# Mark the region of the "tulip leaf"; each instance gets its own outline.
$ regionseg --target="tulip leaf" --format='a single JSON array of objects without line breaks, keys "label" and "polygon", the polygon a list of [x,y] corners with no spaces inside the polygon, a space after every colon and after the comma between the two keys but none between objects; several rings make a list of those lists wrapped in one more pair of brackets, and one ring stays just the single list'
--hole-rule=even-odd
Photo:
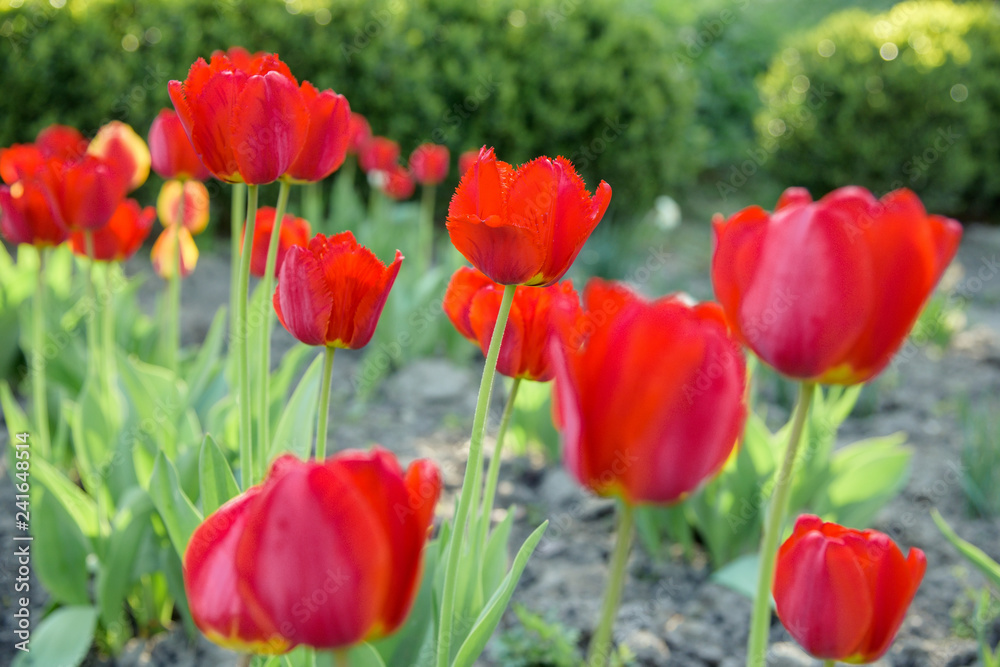
[{"label": "tulip leaf", "polygon": [[737,558],[714,572],[711,576],[711,580],[743,595],[752,600],[755,598],[758,580],[759,560],[758,554],[747,554]]},{"label": "tulip leaf", "polygon": [[208,516],[217,510],[220,506],[239,493],[239,489],[229,464],[224,455],[212,437],[206,434],[200,451],[199,464],[200,503],[203,515]]},{"label": "tulip leaf", "polygon": [[143,429],[166,455],[170,460],[176,459],[178,444],[195,444],[184,442],[189,433],[184,424],[186,406],[183,385],[172,372],[167,369],[143,362],[133,356],[119,355],[119,371],[130,403],[135,409],[140,422],[154,427]]},{"label": "tulip leaf", "polygon": [[35,458],[32,461],[31,475],[33,479],[41,484],[48,491],[52,493],[80,529],[83,534],[89,537],[95,537],[98,533],[97,503],[55,467],[43,459]]},{"label": "tulip leaf", "polygon": [[320,376],[323,363],[323,354],[319,354],[306,371],[288,402],[279,420],[271,441],[271,446],[267,456],[269,461],[285,452],[291,452],[304,459],[310,456],[317,416]]},{"label": "tulip leaf", "polygon": [[352,667],[387,667],[379,654],[371,644],[363,643],[351,649],[348,653],[347,663]]},{"label": "tulip leaf", "polygon": [[496,629],[531,555],[542,537],[548,525],[547,520],[527,538],[515,558],[510,571],[485,606],[459,650],[451,667],[472,667],[481,654]]},{"label": "tulip leaf", "polygon": [[147,493],[138,487],[133,487],[132,491],[120,504],[120,508],[114,521],[114,528],[109,540],[107,553],[97,577],[96,594],[101,619],[106,626],[110,627],[119,620],[122,610],[122,602],[133,582],[134,564],[141,542],[151,526],[149,519],[154,507]]},{"label": "tulip leaf", "polygon": [[204,341],[191,365],[187,370],[185,377],[188,388],[186,405],[195,409],[199,415],[199,419],[204,420],[208,410],[214,402],[204,400],[215,378],[221,373],[221,364],[219,360],[222,355],[222,349],[227,331],[226,308],[221,306],[214,317]]},{"label": "tulip leaf", "polygon": [[[484,595],[488,599],[500,585],[507,571],[508,563],[508,544],[513,522],[514,511],[508,511],[506,516],[494,529],[490,535],[484,552],[481,566],[482,588]],[[490,520],[485,516],[483,520]]]},{"label": "tulip leaf", "polygon": [[816,504],[816,512],[823,515],[830,513],[836,522],[847,527],[862,528],[868,525],[881,507],[905,487],[909,474],[909,463],[913,452],[902,446],[906,439],[904,432],[860,441],[842,448],[835,453],[830,462],[830,480],[824,495]]},{"label": "tulip leaf", "polygon": [[[88,556],[94,551],[92,542],[84,535],[78,522],[53,492],[42,483],[32,490],[32,509],[36,516],[44,519],[31,521],[32,544],[32,566],[36,576],[55,601],[66,604],[86,605],[90,603],[88,570],[86,565]],[[36,459],[35,464],[41,461]]]},{"label": "tulip leaf", "polygon": [[166,528],[171,541],[178,555],[182,558],[191,535],[201,522],[203,518],[191,502],[180,486],[176,468],[160,451],[157,455],[149,485],[149,493]]},{"label": "tulip leaf", "polygon": [[19,653],[12,663],[12,667],[51,667],[55,665],[71,667],[81,664],[87,656],[94,638],[98,613],[93,606],[76,605],[63,607],[55,611],[47,617],[36,627],[28,645],[29,653]]},{"label": "tulip leaf", "polygon": [[973,565],[981,572],[996,589],[1000,592],[1000,565],[978,547],[966,541],[957,535],[936,509],[931,509],[931,516],[941,532],[952,545]]},{"label": "tulip leaf", "polygon": [[163,573],[167,585],[167,589],[175,607],[180,615],[188,637],[193,641],[199,634],[191,614],[184,585],[182,556],[168,549],[160,549],[158,553],[159,559],[157,570]]}]

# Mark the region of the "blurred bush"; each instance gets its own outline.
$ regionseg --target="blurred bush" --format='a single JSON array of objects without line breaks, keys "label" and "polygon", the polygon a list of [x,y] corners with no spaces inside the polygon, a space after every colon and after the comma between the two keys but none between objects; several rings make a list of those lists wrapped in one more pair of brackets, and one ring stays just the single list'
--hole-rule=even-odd
[{"label": "blurred bush", "polygon": [[963,216],[993,216],[1000,199],[1000,136],[995,127],[1000,105],[1000,10],[995,3],[914,2],[899,3],[888,13],[873,15],[857,10],[841,12],[788,42],[788,48],[775,58],[759,86],[765,109],[755,118],[760,151],[772,155],[767,167],[781,181],[807,186],[817,195],[849,183],[864,185],[879,194],[905,185],[919,193],[929,210]]},{"label": "blurred bush", "polygon": [[695,82],[674,67],[668,55],[676,50],[674,33],[642,3],[624,5],[614,0],[492,0],[484,3],[461,0],[287,0],[159,0],[151,2],[116,0],[70,0],[57,10],[46,0],[24,0],[17,8],[0,10],[0,64],[4,72],[4,94],[0,100],[0,145],[30,140],[41,127],[54,122],[71,124],[92,133],[107,119],[125,120],[144,133],[158,108],[168,105],[167,81],[184,77],[194,58],[231,45],[278,52],[297,75],[347,95],[354,109],[368,116],[375,131],[400,141],[406,152],[425,140],[446,144],[455,152],[485,144],[495,145],[501,158],[515,163],[542,154],[562,154],[575,161],[591,189],[603,178],[615,188],[614,209],[627,213],[644,210],[656,195],[689,181],[697,172],[701,144],[694,124]]}]

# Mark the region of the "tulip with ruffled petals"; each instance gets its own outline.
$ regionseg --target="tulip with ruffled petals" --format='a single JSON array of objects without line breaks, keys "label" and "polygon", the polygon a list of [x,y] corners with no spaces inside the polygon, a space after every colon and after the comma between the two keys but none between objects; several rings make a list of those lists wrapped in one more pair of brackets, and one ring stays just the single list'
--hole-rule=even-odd
[{"label": "tulip with ruffled petals", "polygon": [[[560,308],[560,318],[575,318],[580,316],[579,297],[568,280],[546,288],[521,288],[515,292],[499,353],[497,369],[504,376],[539,381],[548,381],[554,377],[551,355],[550,337],[553,332],[552,308]],[[466,338],[478,344],[485,356],[489,347],[503,295],[504,287],[495,283],[473,267],[462,267],[453,274],[444,297],[443,308],[456,329]]]},{"label": "tulip with ruffled petals", "polygon": [[[272,207],[261,207],[257,214],[252,243],[251,274],[259,278],[264,276],[268,249],[277,211]],[[307,247],[311,236],[311,226],[305,219],[286,214],[283,218],[279,232],[279,239],[275,275],[279,272],[286,254],[292,246]],[[247,229],[244,225],[243,234]]]},{"label": "tulip with ruffled petals", "polygon": [[29,244],[41,247],[59,245],[68,238],[68,231],[56,221],[52,214],[45,188],[35,179],[18,180],[11,185],[0,187],[0,233],[8,241],[14,244]]},{"label": "tulip with ruffled petals", "polygon": [[307,139],[302,150],[287,172],[288,178],[293,182],[317,182],[327,177],[339,168],[346,158],[349,139],[349,125],[350,111],[347,99],[331,90],[318,91],[310,82],[304,82],[301,87],[302,96],[309,111],[309,129]]},{"label": "tulip with ruffled petals", "polygon": [[274,306],[281,323],[295,338],[309,345],[357,349],[366,345],[373,334],[386,300],[400,268],[404,256],[397,250],[393,263],[386,266],[368,249],[358,244],[351,232],[347,231],[330,237],[318,234],[304,247],[293,246],[287,251],[279,273],[279,283],[273,298]]},{"label": "tulip with ruffled petals", "polygon": [[862,187],[843,187],[813,203],[808,192],[798,187],[785,192],[772,215],[757,206],[744,209],[725,221],[720,215],[713,222],[715,238],[712,272],[714,290],[739,338],[764,361],[787,376],[811,382],[843,384],[866,382],[885,368],[905,338],[957,249],[962,229],[957,221],[928,214],[915,194],[905,189],[890,192],[879,200]]},{"label": "tulip with ruffled petals", "polygon": [[145,182],[150,171],[151,159],[150,151],[145,142],[134,130],[131,126],[119,121],[111,121],[99,129],[97,134],[86,149],[88,154],[104,158],[112,167],[118,176],[125,181],[127,193],[133,191]]},{"label": "tulip with ruffled petals", "polygon": [[[346,451],[326,461],[303,462],[288,454],[275,461],[264,483],[245,492],[210,515],[192,536],[184,558],[185,586],[195,624],[213,641],[239,650],[278,654],[298,645],[334,650],[382,637],[399,629],[409,612],[421,581],[423,554],[441,485],[439,470],[430,461],[418,460],[404,473],[393,454],[377,447],[371,452]],[[301,600],[309,600],[319,613],[302,613]]]},{"label": "tulip with ruffled petals", "polygon": [[446,146],[429,143],[425,143],[417,147],[409,157],[409,167],[416,181],[423,185],[436,185],[441,183],[448,174],[450,155]]},{"label": "tulip with ruffled petals", "polygon": [[818,516],[804,515],[798,518],[792,536],[779,549],[773,592],[779,618],[788,631],[810,654],[819,659],[858,664],[875,662],[886,653],[899,629],[923,577],[926,567],[926,558],[920,549],[911,549],[906,557],[887,535],[873,530],[855,530],[824,522]]},{"label": "tulip with ruffled petals", "polygon": [[165,228],[154,243],[151,254],[153,269],[163,280],[169,280],[173,277],[177,263],[176,253],[179,238],[181,251],[180,260],[180,274],[182,278],[187,277],[195,270],[199,254],[197,246],[189,230],[185,227],[176,225]]},{"label": "tulip with ruffled petals", "polygon": [[[180,181],[176,180],[171,180],[164,183],[158,196],[156,210],[161,223],[166,227],[181,224],[187,228],[192,235],[197,235],[204,231],[209,221],[209,194],[205,185],[199,181],[193,180]],[[182,217],[180,208],[182,191],[184,208]]]},{"label": "tulip with ruffled petals", "polygon": [[746,382],[745,358],[727,328],[721,308],[712,302],[691,306],[675,295],[648,302],[625,286],[593,279],[584,291],[585,313],[582,320],[560,323],[560,344],[553,344],[556,372],[555,400],[566,465],[580,483],[601,496],[618,496],[630,503],[674,503],[684,498],[720,470],[740,438],[746,415],[744,397]]},{"label": "tulip with ruffled petals", "polygon": [[450,204],[447,226],[453,244],[471,263],[497,283],[542,286],[554,284],[563,276],[604,214],[611,198],[611,187],[603,180],[592,197],[570,162],[562,158],[540,157],[515,169],[506,163],[496,160],[492,149],[483,148],[477,161],[463,177]]},{"label": "tulip with ruffled petals", "polygon": [[150,128],[148,140],[152,170],[165,179],[178,179],[182,180],[193,179],[202,181],[208,178],[211,174],[201,161],[190,140],[177,113],[170,109],[162,109],[154,120]]},{"label": "tulip with ruffled petals", "polygon": [[[93,259],[100,261],[124,261],[132,257],[150,233],[156,215],[153,207],[142,208],[134,199],[126,199],[120,204],[107,224],[93,231]],[[71,247],[76,254],[86,256],[87,252],[84,232],[75,232],[70,239]]]},{"label": "tulip with ruffled petals", "polygon": [[212,55],[210,64],[199,58],[193,65],[185,81],[169,81],[169,91],[172,102],[195,149],[204,164],[216,178],[231,183],[265,184],[276,180],[286,172],[300,153],[308,135],[309,112],[297,82],[285,64],[275,55],[268,54],[250,57],[248,62],[235,62],[220,51]]}]

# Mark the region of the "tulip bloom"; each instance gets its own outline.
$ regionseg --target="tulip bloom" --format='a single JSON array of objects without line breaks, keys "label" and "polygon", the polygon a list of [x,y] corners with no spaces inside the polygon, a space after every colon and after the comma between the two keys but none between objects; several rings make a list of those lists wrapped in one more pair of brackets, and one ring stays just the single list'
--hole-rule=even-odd
[{"label": "tulip bloom", "polygon": [[275,55],[268,54],[249,57],[247,62],[234,61],[226,54],[215,52],[209,64],[200,58],[193,64],[186,81],[169,81],[169,94],[186,132],[203,163],[216,178],[231,183],[263,184],[272,182],[284,174],[296,159],[306,140],[309,124],[309,112],[297,82],[285,64]]},{"label": "tulip bloom", "polygon": [[480,150],[472,149],[474,150],[468,150],[460,154],[458,161],[458,166],[459,174],[463,176],[478,160]]},{"label": "tulip bloom", "polygon": [[773,591],[778,615],[784,626],[802,647],[816,658],[857,664],[874,662],[885,654],[897,633],[926,570],[926,558],[920,549],[912,548],[906,558],[888,536],[873,530],[858,531],[823,522],[818,516],[804,515],[797,520],[792,536],[779,549]]},{"label": "tulip bloom", "polygon": [[0,178],[4,183],[11,185],[22,179],[30,177],[39,169],[43,167],[45,161],[45,157],[40,149],[35,144],[16,144],[0,150]]},{"label": "tulip bloom", "polygon": [[[552,314],[553,308],[559,308],[575,320],[581,316],[578,295],[568,280],[546,288],[521,288],[515,292],[499,353],[497,369],[504,376],[539,381],[551,380],[555,373],[552,363],[550,340],[553,331]],[[462,267],[454,273],[445,293],[443,307],[454,326],[464,337],[479,345],[485,356],[488,351],[503,295],[504,287],[495,283],[474,268]]]},{"label": "tulip bloom", "polygon": [[406,168],[398,165],[394,165],[387,171],[381,172],[383,176],[381,184],[381,188],[384,193],[393,199],[400,201],[408,199],[412,196],[415,190],[415,183],[411,174]]},{"label": "tulip bloom", "polygon": [[[251,266],[250,270],[253,275],[259,278],[264,276],[265,271],[268,248],[275,221],[276,211],[273,207],[260,207],[257,213],[252,244]],[[277,274],[289,249],[294,246],[301,247],[306,247],[311,236],[311,226],[305,219],[296,217],[290,214],[284,214],[279,232],[279,241],[275,274]],[[245,224],[242,233],[247,233]]]},{"label": "tulip bloom", "polygon": [[293,246],[287,251],[279,273],[279,282],[273,298],[274,307],[282,324],[295,338],[309,345],[358,349],[369,343],[404,256],[397,250],[394,261],[387,267],[368,249],[358,244],[351,232],[347,231],[330,237],[318,234],[304,247]]},{"label": "tulip bloom", "polygon": [[713,222],[715,243],[712,266],[713,289],[738,337],[764,361],[789,377],[821,383],[853,384],[867,381],[884,369],[902,343],[957,249],[962,229],[955,220],[928,214],[915,194],[903,188],[876,200],[867,190],[854,186],[838,189],[815,203],[801,187],[786,191],[773,215],[756,206],[744,209],[725,221],[718,215]]},{"label": "tulip bloom", "polygon": [[127,192],[131,192],[143,184],[148,178],[151,162],[150,151],[143,139],[128,125],[119,121],[111,121],[99,129],[97,134],[86,149],[88,154],[104,158],[112,167],[117,175],[126,182]]},{"label": "tulip bloom", "polygon": [[35,144],[46,158],[56,158],[62,160],[78,160],[86,153],[89,142],[77,129],[63,125],[50,125],[39,132],[36,137]]},{"label": "tulip bloom", "polygon": [[351,112],[349,119],[349,135],[348,154],[358,155],[366,144],[372,139],[372,133],[370,125],[364,116],[355,112]]},{"label": "tulip bloom", "polygon": [[409,167],[416,181],[423,185],[438,185],[446,178],[449,168],[450,154],[446,146],[429,143],[425,143],[419,146],[414,150],[409,159]]},{"label": "tulip bloom", "polygon": [[514,169],[509,164],[496,160],[492,149],[484,148],[473,166],[464,175],[449,206],[447,226],[453,244],[473,265],[497,283],[545,286],[554,284],[565,274],[589,236],[603,216],[610,201],[611,187],[603,180],[592,197],[570,162],[560,157],[553,160],[543,156]]},{"label": "tulip bloom", "polygon": [[365,172],[378,171],[387,172],[396,167],[400,156],[400,148],[396,142],[385,137],[375,136],[363,145],[359,154],[359,161],[362,168]]},{"label": "tulip bloom", "polygon": [[164,229],[153,245],[151,256],[154,271],[165,280],[169,280],[173,277],[176,264],[176,253],[179,239],[181,256],[180,260],[181,278],[187,277],[195,270],[199,254],[198,249],[190,232],[186,227],[175,225]]},{"label": "tulip bloom", "polygon": [[301,461],[287,454],[274,461],[265,483],[251,488],[210,515],[192,536],[184,558],[185,585],[194,622],[212,640],[234,649],[279,654],[301,644],[323,649],[337,649],[388,635],[403,625],[419,586],[423,565],[423,552],[441,486],[440,474],[433,462],[416,460],[404,474],[392,453],[377,447],[370,453],[347,451],[325,461]]},{"label": "tulip bloom", "polygon": [[18,181],[9,186],[0,187],[0,233],[7,240],[15,245],[24,243],[41,247],[59,245],[67,239],[68,231],[54,219],[45,189],[37,180],[27,179]]},{"label": "tulip bloom", "polygon": [[310,82],[304,82],[300,88],[310,116],[307,139],[302,150],[287,172],[288,178],[294,182],[317,182],[327,177],[342,165],[346,157],[349,138],[349,125],[350,111],[347,99],[331,90],[318,91]]},{"label": "tulip bloom", "polygon": [[[165,227],[182,224],[194,235],[200,234],[206,228],[209,221],[209,194],[207,188],[202,182],[194,180],[181,181],[177,180],[169,180],[163,184],[157,199],[156,211],[161,222]],[[184,208],[182,216],[180,208],[182,191]]]},{"label": "tulip bloom", "polygon": [[601,496],[619,496],[629,503],[672,503],[680,500],[721,469],[736,445],[746,418],[745,400],[746,374],[744,357],[729,333],[720,306],[710,302],[691,307],[675,295],[648,302],[623,285],[592,279],[584,292],[585,314],[581,320],[557,323],[561,343],[552,344],[556,379],[553,397],[557,426],[562,434],[565,464],[581,484]]},{"label": "tulip bloom", "polygon": [[[126,199],[120,204],[107,224],[93,231],[93,259],[101,261],[124,261],[131,258],[149,235],[155,218],[155,211],[153,207],[141,208],[134,199]],[[86,256],[86,242],[83,232],[75,232],[69,240],[74,253]]]},{"label": "tulip bloom", "polygon": [[45,166],[37,174],[43,185],[57,223],[72,231],[97,229],[108,222],[124,198],[127,191],[128,183],[116,167],[103,158],[92,155],[85,155],[76,161],[47,160]]},{"label": "tulip bloom", "polygon": [[148,140],[152,170],[165,179],[178,179],[182,180],[193,179],[201,181],[206,180],[211,174],[201,161],[190,140],[177,113],[170,109],[162,109],[154,120],[150,128]]}]

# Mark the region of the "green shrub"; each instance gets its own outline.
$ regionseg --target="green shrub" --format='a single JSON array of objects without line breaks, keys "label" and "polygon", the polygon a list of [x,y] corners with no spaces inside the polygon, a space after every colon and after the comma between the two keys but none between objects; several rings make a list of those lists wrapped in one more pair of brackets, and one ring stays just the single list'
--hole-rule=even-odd
[{"label": "green shrub", "polygon": [[672,33],[645,9],[628,9],[613,0],[496,0],[487,3],[462,0],[340,0],[263,0],[159,0],[152,2],[70,0],[61,10],[42,0],[27,0],[17,9],[0,10],[1,59],[5,89],[0,105],[0,145],[29,140],[47,123],[64,122],[92,132],[106,119],[125,119],[143,133],[159,108],[168,105],[167,80],[182,78],[195,58],[234,44],[278,52],[297,75],[345,94],[354,108],[368,116],[375,131],[399,140],[406,152],[424,140],[445,143],[456,152],[485,144],[495,145],[501,158],[516,162],[542,154],[563,154],[575,161],[592,188],[602,177],[615,188],[615,208],[622,213],[641,210],[654,196],[695,176],[694,82],[680,77],[667,56],[674,51]]},{"label": "green shrub", "polygon": [[1000,136],[994,127],[1000,113],[1000,10],[992,3],[915,2],[897,4],[890,12],[875,16],[856,10],[841,12],[789,42],[789,49],[774,60],[759,86],[765,108],[756,119],[760,151],[772,154],[767,167],[783,183],[808,186],[819,194],[849,183],[865,185],[879,194],[905,185],[919,193],[930,210],[958,215],[987,215],[1000,201]]}]

